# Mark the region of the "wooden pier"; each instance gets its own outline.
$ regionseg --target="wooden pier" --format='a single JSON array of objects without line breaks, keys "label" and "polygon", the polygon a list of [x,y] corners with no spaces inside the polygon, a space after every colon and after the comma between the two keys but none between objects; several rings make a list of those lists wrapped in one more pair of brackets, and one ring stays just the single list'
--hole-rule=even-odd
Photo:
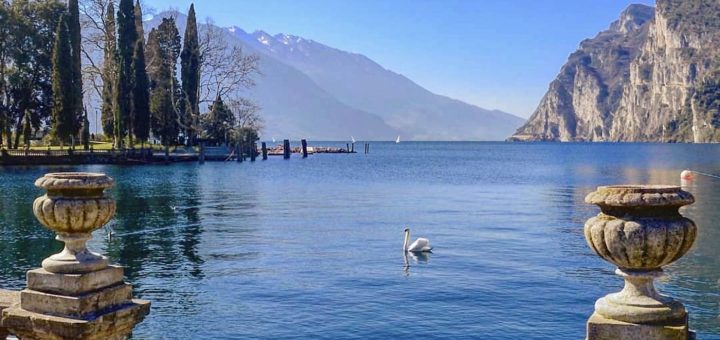
[{"label": "wooden pier", "polygon": [[167,155],[163,151],[148,149],[102,150],[40,150],[36,149],[8,150],[0,150],[0,166],[64,165],[103,164],[135,165],[175,163],[180,162],[200,162],[234,161],[241,162],[248,158],[254,162],[258,156],[262,156],[262,160],[267,160],[268,156],[282,156],[288,160],[292,154],[300,154],[304,159],[310,155],[323,153],[344,154],[355,153],[354,143],[346,148],[315,146],[309,146],[306,140],[301,140],[301,146],[291,147],[288,139],[281,144],[269,148],[264,141],[259,148],[257,143],[245,145],[210,147],[201,144],[199,151],[189,148],[178,147]]}]

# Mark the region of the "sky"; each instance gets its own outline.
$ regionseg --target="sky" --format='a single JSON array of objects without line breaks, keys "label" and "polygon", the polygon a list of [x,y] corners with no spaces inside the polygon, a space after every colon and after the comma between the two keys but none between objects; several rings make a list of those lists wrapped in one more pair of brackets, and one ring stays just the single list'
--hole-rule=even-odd
[{"label": "sky", "polygon": [[[284,33],[301,36],[341,50],[363,54],[388,69],[403,75],[431,91],[489,109],[499,109],[525,118],[530,116],[562,66],[583,39],[590,38],[608,27],[630,3],[655,4],[648,0],[343,0],[195,0],[195,7],[199,19],[212,18],[216,25],[227,27],[235,25],[247,31],[263,30],[271,34]],[[145,5],[158,11],[174,9],[186,12],[193,0],[144,0]]]}]

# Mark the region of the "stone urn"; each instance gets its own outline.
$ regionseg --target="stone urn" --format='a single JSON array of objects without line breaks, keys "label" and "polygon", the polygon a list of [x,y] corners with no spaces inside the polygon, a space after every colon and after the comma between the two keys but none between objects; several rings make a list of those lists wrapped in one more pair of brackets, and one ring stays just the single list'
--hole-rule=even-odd
[{"label": "stone urn", "polygon": [[654,286],[654,279],[662,275],[662,267],[675,261],[684,255],[691,247],[696,237],[697,229],[693,221],[682,216],[679,212],[680,207],[694,203],[694,197],[689,193],[676,186],[625,186],[603,186],[586,196],[585,202],[600,206],[601,213],[587,221],[584,227],[584,233],[589,246],[601,257],[617,266],[616,273],[624,278],[625,286],[621,292],[610,294],[598,300],[595,305],[595,312],[607,319],[636,324],[687,323],[687,312],[681,303],[657,292]]},{"label": "stone urn", "polygon": [[49,173],[35,181],[36,186],[47,190],[46,194],[36,199],[33,205],[33,211],[38,220],[46,227],[57,233],[56,239],[65,243],[65,247],[62,252],[51,256],[43,261],[42,266],[47,272],[66,274],[80,274],[100,270],[108,266],[108,259],[87,249],[86,242],[92,237],[91,233],[106,224],[114,216],[116,207],[114,200],[104,194],[104,190],[111,187],[114,183],[113,179],[103,174],[65,172],[67,173]]}]

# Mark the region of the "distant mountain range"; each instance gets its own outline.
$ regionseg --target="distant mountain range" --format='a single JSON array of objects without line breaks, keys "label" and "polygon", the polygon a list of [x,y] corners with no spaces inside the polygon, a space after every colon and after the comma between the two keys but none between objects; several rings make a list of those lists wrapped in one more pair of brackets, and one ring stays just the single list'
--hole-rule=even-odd
[{"label": "distant mountain range", "polygon": [[[393,140],[399,135],[405,140],[503,140],[523,123],[523,119],[501,111],[485,109],[430,92],[403,76],[388,70],[363,55],[342,51],[308,39],[285,34],[271,35],[262,31],[249,33],[237,27],[224,28],[228,43],[240,45],[246,53],[259,55],[262,75],[256,77],[257,86],[242,93],[261,105],[265,123],[264,138],[305,138],[319,140],[346,140],[353,136],[359,140]],[[162,12],[146,22],[147,30],[158,25],[162,17],[174,16],[182,35],[187,17],[176,12]]]}]

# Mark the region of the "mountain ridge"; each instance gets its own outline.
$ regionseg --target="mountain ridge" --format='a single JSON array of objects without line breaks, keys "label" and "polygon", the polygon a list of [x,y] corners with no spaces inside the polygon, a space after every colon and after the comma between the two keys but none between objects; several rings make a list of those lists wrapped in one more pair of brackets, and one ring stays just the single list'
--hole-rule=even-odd
[{"label": "mountain ridge", "polygon": [[[523,119],[497,110],[486,110],[464,102],[432,93],[401,74],[389,70],[364,55],[345,51],[299,36],[281,33],[273,35],[260,30],[250,33],[237,26],[223,27],[230,43],[240,45],[245,51],[260,55],[262,76],[256,79],[257,87],[244,91],[243,95],[257,101],[263,109],[266,126],[263,136],[320,139],[348,139],[350,135],[367,140],[393,140],[398,134],[405,140],[502,140],[522,123]],[[145,23],[149,28],[157,24],[160,17],[175,16],[180,32],[184,31],[184,15],[177,12],[161,12]],[[298,56],[311,57],[315,60],[303,60]]]}]

